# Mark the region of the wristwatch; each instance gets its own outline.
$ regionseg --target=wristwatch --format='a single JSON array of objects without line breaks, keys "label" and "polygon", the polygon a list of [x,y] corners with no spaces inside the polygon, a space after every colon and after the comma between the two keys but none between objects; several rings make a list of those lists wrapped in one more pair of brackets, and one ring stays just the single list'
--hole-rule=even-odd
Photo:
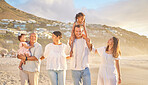
[{"label": "wristwatch", "polygon": [[27,56],[25,60],[26,62],[27,60]]}]

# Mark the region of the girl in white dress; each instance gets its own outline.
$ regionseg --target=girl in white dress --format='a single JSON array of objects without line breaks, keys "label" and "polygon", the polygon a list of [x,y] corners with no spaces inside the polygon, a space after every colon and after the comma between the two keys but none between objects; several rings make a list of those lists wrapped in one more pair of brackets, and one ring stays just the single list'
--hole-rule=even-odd
[{"label": "girl in white dress", "polygon": [[101,62],[99,70],[98,77],[97,85],[116,85],[121,83],[120,73],[119,62],[120,57],[119,57],[121,54],[119,46],[119,39],[115,37],[113,37],[109,39],[107,45],[107,47],[103,47],[95,49],[95,53],[98,53],[101,57]]}]

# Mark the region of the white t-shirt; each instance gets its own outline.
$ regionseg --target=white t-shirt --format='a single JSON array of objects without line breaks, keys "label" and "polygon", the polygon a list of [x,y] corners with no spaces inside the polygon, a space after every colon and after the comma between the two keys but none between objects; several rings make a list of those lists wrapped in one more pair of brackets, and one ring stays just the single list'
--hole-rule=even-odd
[{"label": "white t-shirt", "polygon": [[83,70],[87,67],[89,67],[88,60],[89,51],[88,47],[86,43],[86,40],[82,38],[78,39],[75,39],[73,45],[73,55],[71,59],[71,69],[74,70]]},{"label": "white t-shirt", "polygon": [[68,50],[66,50],[68,46],[64,44],[58,45],[52,44],[54,43],[50,43],[48,44],[47,44],[45,48],[44,57],[47,58],[47,62],[46,67],[47,70],[66,70],[67,68],[66,57],[68,56],[66,54],[68,53],[66,51]]}]

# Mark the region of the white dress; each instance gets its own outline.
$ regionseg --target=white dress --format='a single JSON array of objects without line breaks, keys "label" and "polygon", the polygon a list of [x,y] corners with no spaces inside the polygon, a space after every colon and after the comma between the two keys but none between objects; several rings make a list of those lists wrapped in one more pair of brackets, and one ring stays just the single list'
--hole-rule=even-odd
[{"label": "white dress", "polygon": [[115,58],[111,55],[113,54],[107,54],[106,51],[106,47],[100,47],[102,48],[98,48],[97,50],[99,54],[101,57],[101,63],[99,69],[98,78],[97,85],[117,85],[117,83],[116,76],[117,72],[115,68],[115,63],[114,65],[115,61],[115,60],[119,60],[119,58]]}]

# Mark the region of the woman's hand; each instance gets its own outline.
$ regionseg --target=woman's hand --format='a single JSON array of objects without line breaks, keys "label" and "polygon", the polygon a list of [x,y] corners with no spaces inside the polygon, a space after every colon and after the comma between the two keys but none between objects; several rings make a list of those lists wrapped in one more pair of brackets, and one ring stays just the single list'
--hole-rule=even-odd
[{"label": "woman's hand", "polygon": [[121,78],[119,76],[118,80],[118,84],[121,84]]},{"label": "woman's hand", "polygon": [[67,56],[66,59],[71,59],[71,57],[69,56]]}]

